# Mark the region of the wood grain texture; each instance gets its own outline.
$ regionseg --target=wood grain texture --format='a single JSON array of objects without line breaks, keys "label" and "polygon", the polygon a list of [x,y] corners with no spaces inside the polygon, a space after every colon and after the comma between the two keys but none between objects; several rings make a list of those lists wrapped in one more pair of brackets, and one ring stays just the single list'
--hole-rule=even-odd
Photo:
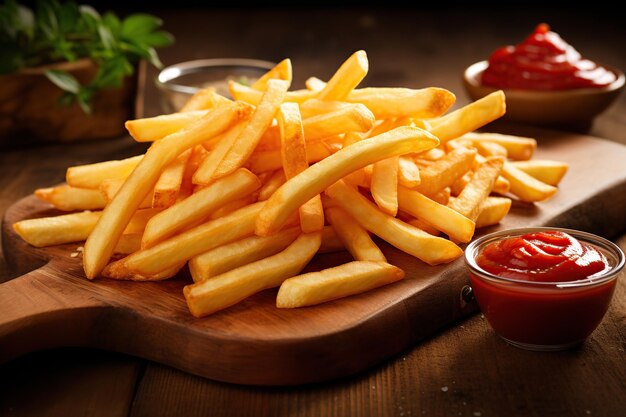
[{"label": "wood grain texture", "polygon": [[[0,359],[7,360],[29,351],[58,346],[92,346],[140,356],[212,379],[243,384],[278,385],[318,382],[353,374],[379,362],[474,310],[476,306],[463,302],[459,294],[467,282],[462,259],[447,265],[431,267],[402,252],[383,244],[383,250],[390,262],[406,270],[407,278],[394,284],[363,294],[312,307],[297,309],[275,309],[275,290],[265,291],[230,308],[203,319],[191,318],[181,294],[182,286],[190,280],[186,274],[162,283],[142,283],[122,282],[103,279],[91,282],[84,279],[79,257],[70,257],[77,244],[38,249],[29,246],[16,235],[11,226],[17,220],[50,214],[48,206],[33,197],[27,197],[8,209],[3,222],[3,249],[14,269],[32,268],[34,263],[50,261],[40,268],[0,286],[0,304],[5,306],[0,322]],[[556,197],[545,203],[534,205],[517,205],[501,225],[490,229],[548,225],[582,229],[606,235],[624,220],[622,214],[626,208],[626,172],[619,167],[626,158],[626,147],[590,137],[554,132],[526,131],[540,138],[542,145],[539,157],[565,160],[572,166]],[[349,259],[345,253],[317,256],[307,270],[315,270],[342,263]],[[593,161],[601,157],[606,163],[601,170]]]}]

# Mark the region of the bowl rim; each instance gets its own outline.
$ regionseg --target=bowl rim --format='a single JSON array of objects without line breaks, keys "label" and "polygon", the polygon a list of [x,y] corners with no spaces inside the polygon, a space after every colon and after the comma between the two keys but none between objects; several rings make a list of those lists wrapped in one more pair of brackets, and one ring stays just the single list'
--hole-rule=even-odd
[{"label": "bowl rim", "polygon": [[488,67],[488,60],[483,60],[468,66],[464,72],[464,80],[473,87],[478,87],[493,91],[503,90],[508,95],[544,97],[548,97],[562,96],[567,97],[585,95],[595,95],[605,93],[610,93],[618,90],[624,87],[626,79],[624,72],[615,67],[596,62],[596,64],[602,66],[615,74],[618,78],[606,87],[594,88],[577,88],[561,90],[533,90],[504,88],[500,88],[482,85],[477,77]]},{"label": "bowl rim", "polygon": [[[523,227],[519,228],[507,229],[490,233],[475,240],[468,245],[463,253],[466,266],[475,274],[481,278],[485,278],[492,281],[509,284],[520,284],[527,287],[542,288],[570,289],[597,286],[613,279],[621,273],[626,263],[626,256],[619,246],[605,238],[588,232],[566,228],[550,227]],[[490,243],[510,237],[541,231],[559,231],[569,234],[575,238],[599,247],[615,255],[616,263],[607,271],[603,271],[580,280],[574,281],[556,282],[529,281],[503,277],[493,274],[481,268],[476,261],[479,249]]]},{"label": "bowl rim", "polygon": [[162,69],[157,76],[155,82],[158,88],[186,94],[194,94],[202,88],[171,82],[184,75],[200,72],[208,68],[227,67],[245,67],[259,69],[267,71],[275,67],[276,63],[269,61],[257,59],[241,58],[212,58],[208,59],[200,59],[181,62],[170,65]]}]

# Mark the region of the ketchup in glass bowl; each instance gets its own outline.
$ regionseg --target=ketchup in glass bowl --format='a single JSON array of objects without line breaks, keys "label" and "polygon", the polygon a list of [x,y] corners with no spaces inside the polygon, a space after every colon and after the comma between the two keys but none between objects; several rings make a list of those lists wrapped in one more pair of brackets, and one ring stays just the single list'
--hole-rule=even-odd
[{"label": "ketchup in glass bowl", "polygon": [[582,343],[600,323],[607,310],[615,289],[617,279],[623,269],[625,261],[623,252],[614,243],[593,234],[568,229],[548,228],[523,228],[492,233],[473,242],[466,248],[465,258],[474,295],[483,313],[494,330],[511,345],[527,349],[547,351],[568,349]]},{"label": "ketchup in glass bowl", "polygon": [[603,65],[585,57],[556,33],[554,33],[547,24],[541,23],[520,44],[499,47],[491,54],[488,60],[479,62],[467,68],[464,75],[465,87],[472,98],[476,100],[496,90],[503,90],[507,98],[507,119],[542,125],[561,126],[587,124],[598,114],[607,108],[617,96],[624,85],[624,74],[618,69]]}]

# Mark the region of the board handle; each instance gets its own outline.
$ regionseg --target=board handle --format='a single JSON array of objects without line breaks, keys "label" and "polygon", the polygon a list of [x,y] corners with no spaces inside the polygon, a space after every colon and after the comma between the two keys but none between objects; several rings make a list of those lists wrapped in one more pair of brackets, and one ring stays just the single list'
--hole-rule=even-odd
[{"label": "board handle", "polygon": [[61,346],[84,346],[88,344],[95,320],[104,304],[90,296],[88,292],[72,286],[69,280],[71,276],[49,263],[24,275],[4,283],[0,284],[0,364],[29,352]]}]

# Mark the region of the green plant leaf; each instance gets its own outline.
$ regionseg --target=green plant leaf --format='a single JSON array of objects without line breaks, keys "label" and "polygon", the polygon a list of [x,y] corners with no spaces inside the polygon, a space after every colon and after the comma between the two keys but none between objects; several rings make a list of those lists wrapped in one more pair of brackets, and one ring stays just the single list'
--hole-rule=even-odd
[{"label": "green plant leaf", "polygon": [[25,33],[28,38],[31,39],[34,37],[35,27],[35,20],[33,12],[29,8],[19,5],[17,7],[19,23],[19,27],[22,32]]},{"label": "green plant leaf", "polygon": [[118,17],[110,12],[108,12],[103,15],[102,19],[102,23],[109,29],[111,33],[115,38],[119,38],[121,35],[121,23]]},{"label": "green plant leaf", "polygon": [[109,28],[102,24],[98,24],[97,28],[99,36],[105,49],[110,50],[114,48],[116,42],[114,37]]},{"label": "green plant leaf", "polygon": [[39,0],[37,3],[37,25],[48,40],[52,40],[58,36],[59,28],[56,10],[59,6],[57,2],[52,0]]},{"label": "green plant leaf", "polygon": [[122,23],[122,29],[121,33],[122,37],[129,39],[150,33],[162,25],[162,20],[152,15],[144,14],[134,14],[127,17]]},{"label": "green plant leaf", "polygon": [[136,40],[148,46],[153,47],[166,47],[172,45],[174,41],[174,37],[167,32],[163,31],[156,31],[139,37]]},{"label": "green plant leaf", "polygon": [[78,93],[81,87],[80,84],[74,76],[64,71],[56,70],[47,70],[44,75],[52,82],[64,91],[75,94],[79,94]]}]

